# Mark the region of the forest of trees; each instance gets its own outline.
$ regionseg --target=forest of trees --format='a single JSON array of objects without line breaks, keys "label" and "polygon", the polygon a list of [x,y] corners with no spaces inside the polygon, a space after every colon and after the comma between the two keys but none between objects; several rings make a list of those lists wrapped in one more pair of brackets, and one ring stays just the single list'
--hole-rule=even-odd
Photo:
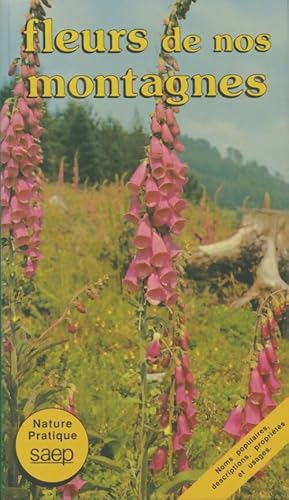
[{"label": "forest of trees", "polygon": [[[63,108],[54,112],[46,110],[44,122],[46,132],[43,136],[42,142],[45,159],[43,169],[47,178],[52,181],[57,179],[59,164],[63,157],[65,165],[65,180],[71,183],[73,159],[76,152],[78,152],[81,182],[100,183],[106,180],[112,183],[116,176],[120,176],[125,173],[129,174],[136,168],[136,163],[144,157],[144,149],[148,142],[149,136],[137,114],[134,118],[130,127],[126,128],[115,118],[98,116],[89,104],[84,105],[71,100]],[[245,199],[248,206],[261,207],[265,191],[270,193],[272,201],[272,207],[278,209],[289,209],[289,185],[280,177],[272,175],[265,166],[259,165],[256,161],[246,162],[239,151],[228,147],[226,158],[222,157],[218,150],[205,139],[195,139],[184,136],[182,140],[185,146],[183,160],[190,165],[190,180],[186,188],[186,196],[198,199],[204,185],[210,198],[216,198],[220,206],[230,208],[237,208],[242,206]],[[0,106],[11,91],[9,86],[4,86],[0,91]]]}]

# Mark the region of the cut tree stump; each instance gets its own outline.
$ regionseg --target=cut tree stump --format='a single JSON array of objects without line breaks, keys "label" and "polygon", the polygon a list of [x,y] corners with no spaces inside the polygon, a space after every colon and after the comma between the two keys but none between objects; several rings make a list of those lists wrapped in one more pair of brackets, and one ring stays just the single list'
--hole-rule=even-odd
[{"label": "cut tree stump", "polygon": [[289,290],[289,212],[265,208],[261,209],[246,210],[243,217],[239,230],[229,238],[215,243],[200,246],[191,250],[182,252],[180,256],[180,263],[184,268],[188,278],[195,279],[207,278],[213,275],[227,275],[232,272],[242,277],[242,281],[250,286],[249,290],[234,305],[240,306],[267,293],[276,290]]}]

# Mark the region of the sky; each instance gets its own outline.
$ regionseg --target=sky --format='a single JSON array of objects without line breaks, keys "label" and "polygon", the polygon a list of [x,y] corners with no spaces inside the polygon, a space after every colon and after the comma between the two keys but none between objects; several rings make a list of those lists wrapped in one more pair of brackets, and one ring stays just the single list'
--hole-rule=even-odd
[{"label": "sky", "polygon": [[[207,0],[198,0],[182,24],[182,35],[197,34],[202,37],[202,49],[196,54],[183,53],[176,55],[183,75],[189,75],[210,73],[220,79],[223,75],[237,73],[245,79],[253,73],[265,73],[267,77],[268,91],[264,97],[251,99],[244,95],[234,99],[227,99],[220,96],[213,98],[191,98],[178,115],[182,132],[194,138],[205,138],[225,155],[228,146],[239,149],[246,160],[255,160],[289,180],[289,13],[288,0]],[[85,54],[81,51],[63,55],[56,51],[48,55],[41,54],[42,72],[47,75],[60,74],[68,80],[77,74],[86,74],[93,78],[101,74],[115,74],[120,77],[130,66],[139,77],[146,73],[155,73],[159,49],[162,17],[170,10],[169,0],[104,0],[51,0],[53,7],[47,13],[53,18],[55,34],[64,28],[83,29],[130,29],[142,28],[148,31],[149,46],[143,53],[133,54],[124,49],[121,54]],[[28,0],[0,0],[0,38],[1,48],[0,75],[1,83],[7,81],[7,66],[17,53],[20,38],[19,30],[23,23],[23,13],[27,10]],[[153,109],[153,100],[139,97],[135,99],[95,99],[90,100],[97,113],[102,116],[109,114],[127,125],[131,124],[136,110],[146,126],[149,122],[149,114]],[[260,33],[271,33],[272,49],[265,53],[251,52],[243,54],[236,53],[213,53],[213,36],[218,33],[228,33],[235,36],[245,33],[255,36]],[[50,105],[60,107],[64,103],[54,99]]]}]

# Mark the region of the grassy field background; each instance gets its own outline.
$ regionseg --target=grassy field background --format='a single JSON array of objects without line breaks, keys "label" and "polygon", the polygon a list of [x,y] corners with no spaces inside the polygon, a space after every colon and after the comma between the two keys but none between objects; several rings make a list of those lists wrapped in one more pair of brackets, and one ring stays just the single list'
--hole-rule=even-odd
[{"label": "grassy field background", "polygon": [[[128,205],[128,194],[122,182],[99,187],[75,190],[69,185],[48,184],[45,188],[45,219],[42,238],[42,252],[45,257],[41,263],[35,280],[36,292],[27,310],[25,326],[37,335],[60,315],[73,294],[87,283],[109,275],[109,284],[95,301],[86,301],[87,314],[72,313],[71,320],[79,324],[77,333],[67,333],[67,324],[63,323],[52,332],[52,338],[69,338],[65,342],[37,360],[37,368],[24,387],[28,394],[40,381],[52,387],[59,383],[75,385],[77,393],[76,398],[78,413],[92,437],[92,453],[116,460],[123,470],[122,474],[89,460],[83,474],[84,479],[94,481],[101,488],[96,492],[83,493],[81,498],[102,499],[130,499],[128,469],[133,465],[132,448],[133,429],[138,409],[138,342],[133,308],[121,286],[121,273],[132,251],[132,229],[122,221]],[[247,368],[244,362],[249,352],[254,332],[255,317],[250,308],[233,309],[228,305],[234,285],[226,291],[228,304],[220,303],[209,282],[191,282],[187,291],[188,326],[191,336],[190,358],[200,396],[198,402],[198,425],[189,444],[190,461],[192,469],[207,469],[233,444],[221,430],[230,410],[238,399],[242,380]],[[255,499],[289,500],[289,451],[287,446],[266,468],[266,475],[261,480],[253,479],[235,496],[236,500]],[[236,213],[211,207],[207,215],[217,221],[215,239],[220,239],[232,233],[237,224]],[[186,212],[187,223],[181,242],[183,246],[196,244],[194,232],[201,232],[199,207],[190,205]],[[289,394],[289,342],[282,339],[280,347],[282,393],[277,397],[280,402]],[[43,490],[42,499],[55,498],[55,491]],[[161,484],[166,474],[156,476],[156,484]],[[59,404],[64,404],[61,393],[56,400]]]}]

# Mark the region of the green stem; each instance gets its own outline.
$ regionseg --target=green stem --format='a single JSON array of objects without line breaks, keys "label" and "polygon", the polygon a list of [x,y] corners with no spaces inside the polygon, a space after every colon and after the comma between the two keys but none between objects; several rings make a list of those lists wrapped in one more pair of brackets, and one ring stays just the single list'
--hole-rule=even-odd
[{"label": "green stem", "polygon": [[10,375],[6,383],[9,389],[10,395],[9,403],[10,415],[10,420],[11,430],[9,434],[10,446],[9,445],[8,482],[8,487],[18,487],[18,470],[14,447],[16,436],[18,429],[18,396],[17,373],[17,357],[16,344],[17,322],[16,308],[14,298],[14,293],[16,288],[15,277],[15,271],[13,267],[14,257],[14,249],[10,238],[9,243],[8,272],[8,289],[9,311],[9,320],[12,344],[12,350],[10,356]]},{"label": "green stem", "polygon": [[144,294],[142,294],[141,307],[139,311],[138,322],[139,341],[140,351],[140,381],[141,385],[140,398],[141,424],[140,422],[140,448],[139,469],[138,496],[139,500],[147,500],[148,498],[147,488],[148,478],[148,461],[147,432],[146,428],[147,418],[147,398],[148,394],[147,377],[146,350],[146,302],[144,298]]}]

